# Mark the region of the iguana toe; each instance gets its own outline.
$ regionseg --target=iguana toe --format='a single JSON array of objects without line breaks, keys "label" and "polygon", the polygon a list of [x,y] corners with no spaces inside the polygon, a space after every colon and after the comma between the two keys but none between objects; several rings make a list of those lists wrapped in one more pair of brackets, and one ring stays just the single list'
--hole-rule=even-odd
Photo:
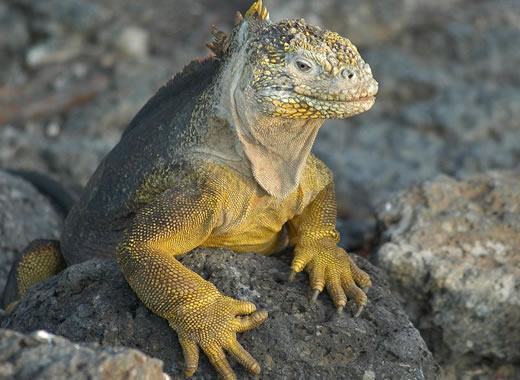
[{"label": "iguana toe", "polygon": [[179,339],[183,352],[185,360],[185,375],[189,377],[193,375],[198,367],[199,353],[199,348],[195,342],[182,339]]},{"label": "iguana toe", "polygon": [[[306,272],[309,274],[311,286],[314,289],[310,301],[312,306],[325,286],[336,308],[337,313],[341,313],[346,305],[348,299],[353,300],[358,308],[356,315],[359,315],[363,308],[367,303],[367,297],[365,293],[361,288],[368,289],[371,284],[369,276],[359,268],[343,249],[337,247],[333,247],[316,252],[312,252],[313,256],[305,268]],[[310,256],[312,248],[298,251],[298,258]]]},{"label": "iguana toe", "polygon": [[232,357],[249,371],[254,374],[258,374],[262,371],[259,364],[251,355],[248,351],[244,349],[242,345],[236,340],[233,344],[227,347],[227,351]]},{"label": "iguana toe", "polygon": [[257,327],[267,319],[268,313],[264,311],[256,311],[256,306],[250,302],[236,300],[232,298],[219,295],[212,304],[197,308],[187,310],[184,315],[170,321],[171,326],[177,331],[185,359],[185,373],[187,377],[194,374],[198,366],[200,348],[204,352],[214,367],[223,379],[230,380],[237,378],[226,356],[228,354],[253,374],[260,374],[260,364],[242,346],[237,340],[237,334]]}]

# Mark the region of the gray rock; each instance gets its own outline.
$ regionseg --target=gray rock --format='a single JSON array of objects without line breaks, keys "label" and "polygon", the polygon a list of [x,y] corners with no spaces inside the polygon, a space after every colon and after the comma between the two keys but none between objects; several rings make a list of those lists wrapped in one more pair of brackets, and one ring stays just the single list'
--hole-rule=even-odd
[{"label": "gray rock", "polygon": [[149,36],[146,30],[136,25],[126,26],[123,30],[121,30],[116,40],[115,45],[120,52],[124,56],[132,58],[141,59],[146,58],[148,54],[149,44],[148,45]]},{"label": "gray rock", "polygon": [[82,52],[83,46],[83,38],[78,35],[73,35],[66,38],[58,39],[52,38],[46,41],[36,44],[29,49],[26,54],[26,64],[32,68],[42,65],[57,64],[65,62],[77,56]]},{"label": "gray rock", "polygon": [[[74,183],[85,185],[103,158],[115,145],[115,141],[92,138],[87,137],[81,138],[72,136],[53,144],[47,145],[41,144],[39,154],[42,156],[43,162],[46,166],[46,170],[59,173],[67,178],[72,178]],[[76,163],[73,165],[69,164],[72,162]]]},{"label": "gray rock", "polygon": [[[183,257],[183,263],[214,283],[224,294],[252,301],[270,313],[268,320],[258,328],[240,335],[239,340],[262,365],[262,374],[256,379],[348,379],[359,379],[372,377],[398,379],[436,379],[438,369],[422,339],[388,290],[382,273],[362,259],[356,258],[357,263],[371,274],[374,284],[369,293],[370,303],[359,318],[353,318],[348,311],[337,317],[329,297],[321,294],[314,310],[308,305],[309,286],[305,275],[299,276],[294,284],[286,284],[288,257],[266,257],[251,253],[236,253],[223,249],[198,249]],[[139,349],[149,355],[164,360],[166,371],[176,378],[181,377],[183,360],[176,335],[164,319],[154,315],[140,303],[128,286],[115,263],[111,261],[92,260],[71,267],[44,283],[33,287],[3,323],[3,327],[25,332],[43,328],[77,342],[91,341],[106,345],[121,345]],[[214,379],[216,374],[203,354],[194,379]],[[234,365],[239,378],[251,378],[244,369]]]},{"label": "gray rock", "polygon": [[135,62],[118,61],[113,68],[113,81],[109,91],[101,94],[91,102],[83,106],[72,109],[65,118],[64,127],[69,134],[77,138],[89,137],[100,138],[113,144],[119,141],[122,132],[131,120],[139,110],[167,80],[171,76],[175,74],[175,70],[167,60],[158,59]]},{"label": "gray rock", "polygon": [[415,21],[421,22],[426,12],[438,11],[447,7],[456,1],[452,0],[437,1],[435,9],[431,8],[428,0],[374,0],[370,1],[358,0],[340,1],[336,0],[318,1],[288,1],[272,0],[267,5],[275,20],[298,17],[310,22],[325,25],[330,29],[347,36],[357,43],[361,42],[362,46],[371,45],[378,45],[393,39],[405,32],[407,27]]},{"label": "gray rock", "polygon": [[37,238],[58,238],[63,220],[63,216],[56,211],[50,200],[42,195],[30,184],[18,177],[0,170],[0,296],[4,288],[11,265],[20,252],[26,247],[29,242]]},{"label": "gray rock", "polygon": [[26,335],[10,330],[0,329],[0,379],[37,380],[47,380],[90,379],[94,380],[117,379],[137,379],[150,380],[169,379],[168,375],[162,373],[162,361],[148,357],[135,349],[107,347],[101,348],[96,343],[80,344],[73,343],[66,339],[50,334],[42,330]]},{"label": "gray rock", "polygon": [[[494,83],[485,82],[466,86],[462,88],[456,87],[450,88],[431,99],[427,101],[419,101],[407,108],[403,114],[404,121],[412,125],[416,125],[424,129],[430,129],[435,128],[439,134],[446,135],[450,134],[453,139],[471,147],[471,143],[485,143],[488,137],[494,144],[503,144],[507,136],[520,140],[520,133],[515,122],[520,116],[520,93],[516,87]],[[494,146],[490,149],[480,152],[488,161],[492,160],[491,154],[500,151]],[[514,158],[495,158],[497,163],[501,161],[506,166],[514,166]],[[516,151],[507,149],[510,156],[514,155]],[[458,166],[452,170],[465,169],[457,162]],[[490,139],[489,136],[498,136],[494,139]]]},{"label": "gray rock", "polygon": [[395,192],[415,181],[424,180],[438,173],[440,160],[443,152],[444,142],[441,138],[410,128],[400,128],[392,122],[376,120],[368,114],[348,121],[327,121],[320,132],[318,141],[312,150],[333,170],[338,202],[338,213],[343,216],[372,218],[371,208],[391,192]]},{"label": "gray rock", "polygon": [[10,6],[4,3],[0,3],[0,51],[2,55],[6,50],[10,50],[11,53],[22,51],[27,45],[29,41],[29,33],[26,20],[21,13],[17,11]]},{"label": "gray rock", "polygon": [[377,264],[389,273],[395,293],[403,303],[412,320],[426,338],[436,357],[451,376],[482,367],[485,373],[489,373],[488,365],[494,368],[504,363],[517,363],[520,359],[520,245],[520,171],[497,171],[456,180],[445,176],[440,176],[402,192],[382,205],[379,216],[387,240],[377,252]]},{"label": "gray rock", "polygon": [[[74,30],[85,33],[93,31],[103,23],[109,19],[111,15],[110,11],[97,3],[83,0],[17,0],[16,5],[23,8],[26,12],[34,16],[36,23],[31,27],[47,27],[45,31],[51,34],[56,31],[56,26],[46,23],[50,21],[62,25],[69,30]],[[59,25],[57,28],[62,29]]]},{"label": "gray rock", "polygon": [[[4,92],[6,87],[16,85],[24,81],[26,75],[21,60],[17,60],[17,56],[24,53],[29,43],[29,31],[26,18],[23,13],[18,11],[8,4],[3,1],[0,5],[0,62],[3,62],[0,66],[0,86]],[[0,94],[0,105],[2,102],[2,97]],[[0,120],[2,116],[0,110]]]}]

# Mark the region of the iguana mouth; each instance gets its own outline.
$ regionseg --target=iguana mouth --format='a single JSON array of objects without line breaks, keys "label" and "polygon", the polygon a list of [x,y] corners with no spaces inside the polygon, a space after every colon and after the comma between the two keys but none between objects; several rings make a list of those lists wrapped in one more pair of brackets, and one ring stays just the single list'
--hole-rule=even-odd
[{"label": "iguana mouth", "polygon": [[335,103],[340,103],[338,104],[345,103],[367,102],[371,102],[375,100],[375,96],[366,96],[355,98],[347,98],[343,99],[336,97],[331,100],[327,98],[327,100],[323,97],[303,96],[306,97],[306,98],[322,102]]},{"label": "iguana mouth", "polygon": [[300,102],[303,100],[309,99],[309,103],[315,102],[334,103],[340,104],[343,103],[354,103],[358,102],[362,103],[367,102],[375,102],[375,95],[370,95],[365,92],[360,94],[341,93],[331,94],[333,93],[326,94],[313,90],[298,91],[297,87],[291,88],[285,88],[279,87],[273,89],[278,93],[274,97],[272,91],[263,94],[265,96],[272,99],[276,99],[283,103],[291,103],[290,99],[294,99]]},{"label": "iguana mouth", "polygon": [[296,86],[291,90],[295,93],[301,96],[304,96],[311,99],[328,102],[339,102],[343,103],[348,102],[359,102],[373,100],[375,96],[371,94],[366,90],[356,89],[354,88],[347,91],[334,93],[324,93],[317,90],[309,87],[304,87]]},{"label": "iguana mouth", "polygon": [[371,95],[367,96],[366,96],[355,99],[350,99],[345,102],[362,102],[373,101],[375,100],[375,96]]}]

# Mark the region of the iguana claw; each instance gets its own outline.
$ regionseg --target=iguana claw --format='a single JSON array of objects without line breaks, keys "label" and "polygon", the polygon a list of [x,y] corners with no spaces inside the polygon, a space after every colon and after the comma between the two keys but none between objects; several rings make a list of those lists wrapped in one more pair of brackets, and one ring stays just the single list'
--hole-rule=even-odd
[{"label": "iguana claw", "polygon": [[311,305],[314,305],[317,299],[319,294],[320,294],[320,290],[316,289],[314,289],[310,300]]},{"label": "iguana claw", "polygon": [[311,249],[297,246],[295,250],[295,258],[291,266],[296,268],[296,270],[292,269],[290,277],[301,268],[302,263],[309,275],[310,279],[310,285],[314,289],[309,303],[313,306],[318,296],[325,287],[336,307],[336,312],[341,313],[346,305],[348,299],[352,300],[357,306],[358,310],[354,316],[359,316],[367,302],[366,290],[362,290],[370,287],[371,283],[369,275],[359,268],[352,259],[342,248],[336,247],[316,251],[314,247]]},{"label": "iguana claw", "polygon": [[359,307],[358,305],[358,309],[357,311],[354,315],[355,318],[356,316],[356,318],[360,316],[360,315],[364,309],[364,305],[360,305]]}]

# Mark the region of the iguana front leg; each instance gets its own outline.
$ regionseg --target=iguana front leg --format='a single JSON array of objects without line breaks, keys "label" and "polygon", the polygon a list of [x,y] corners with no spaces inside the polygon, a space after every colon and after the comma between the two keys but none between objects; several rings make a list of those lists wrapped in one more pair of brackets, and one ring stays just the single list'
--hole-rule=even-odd
[{"label": "iguana front leg", "polygon": [[212,230],[218,223],[222,209],[221,198],[216,190],[209,187],[201,194],[191,194],[185,190],[168,190],[151,204],[140,211],[117,249],[116,258],[125,277],[132,288],[144,304],[155,313],[168,320],[171,327],[177,332],[185,356],[185,374],[190,377],[198,367],[199,347],[204,351],[213,365],[224,379],[237,379],[226,358],[225,351],[252,372],[256,374],[260,372],[260,365],[237,341],[236,334],[256,327],[267,318],[267,313],[256,311],[256,306],[252,303],[233,299],[222,295],[215,286],[181,264],[174,256],[188,251],[200,245],[210,234]]},{"label": "iguana front leg", "polygon": [[291,275],[288,279],[292,280],[296,274],[304,269],[309,273],[311,286],[315,290],[310,302],[315,302],[319,293],[326,287],[338,311],[341,312],[346,304],[348,297],[354,300],[358,308],[357,317],[368,301],[365,292],[359,287],[366,288],[372,285],[369,276],[357,266],[344,250],[336,245],[340,237],[335,227],[336,223],[336,203],[333,185],[331,181],[305,209],[302,213],[289,221],[289,227],[291,243],[295,245],[294,252],[294,258],[291,265]]}]

